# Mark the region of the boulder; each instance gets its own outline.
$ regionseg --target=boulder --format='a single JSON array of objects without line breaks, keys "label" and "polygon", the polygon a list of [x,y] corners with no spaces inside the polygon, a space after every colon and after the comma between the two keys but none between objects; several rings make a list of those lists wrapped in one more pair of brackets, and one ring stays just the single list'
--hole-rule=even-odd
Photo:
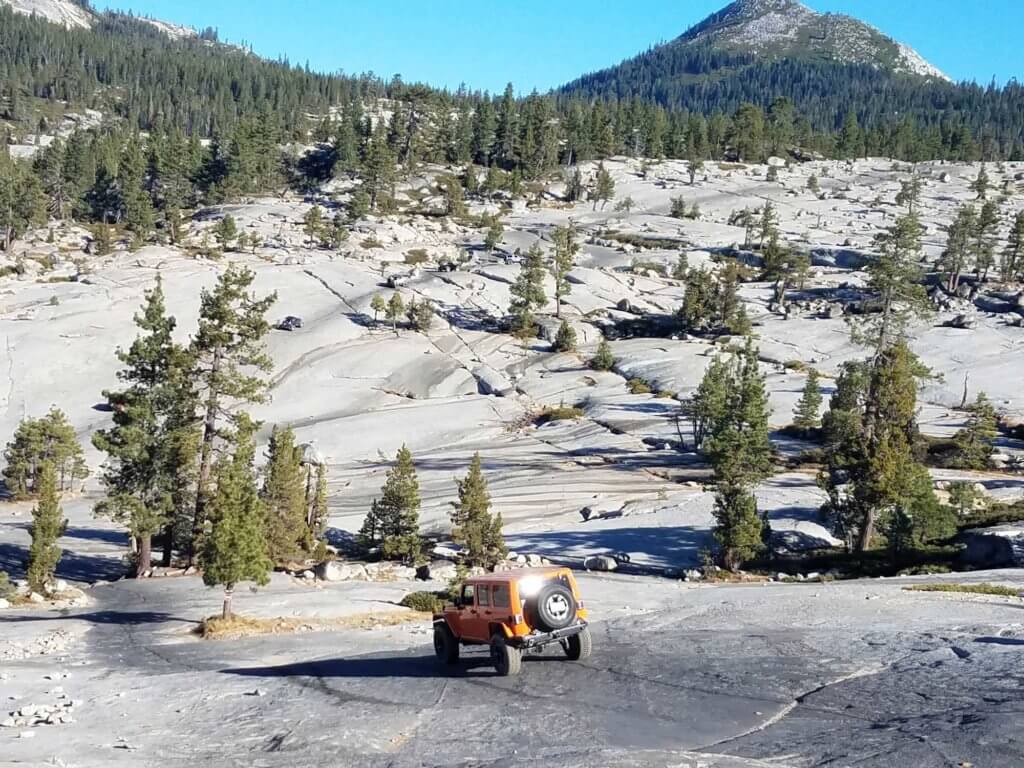
[{"label": "boulder", "polygon": [[970,567],[986,569],[1024,566],[1024,523],[1012,523],[986,528],[971,529],[960,533],[959,540],[966,545],[960,556],[962,561]]},{"label": "boulder", "polygon": [[543,559],[540,555],[534,554],[528,554],[526,557],[526,562],[527,566],[532,567],[540,567],[543,563]]},{"label": "boulder", "polygon": [[411,581],[416,579],[417,574],[416,569],[398,564],[387,562],[367,564],[365,568],[369,579],[375,581],[395,581],[404,580]]},{"label": "boulder", "polygon": [[0,609],[5,609],[10,607],[10,603],[7,599],[1,598],[0,599]]},{"label": "boulder", "polygon": [[368,580],[367,568],[362,564],[345,562],[332,560],[317,564],[315,571],[317,578],[330,582],[337,582],[355,580]]},{"label": "boulder", "polygon": [[604,555],[588,556],[584,561],[584,566],[587,570],[602,571],[616,571],[618,564],[614,557]]},{"label": "boulder", "polygon": [[783,158],[776,156],[770,156],[767,161],[767,166],[777,168],[782,168],[786,166],[786,162]]},{"label": "boulder", "polygon": [[40,594],[32,591],[29,595],[30,602],[39,604],[45,602],[45,597]]},{"label": "boulder", "polygon": [[505,375],[488,365],[480,365],[473,370],[472,374],[477,382],[479,393],[483,395],[492,395],[500,397],[506,397],[515,393],[515,387]]},{"label": "boulder", "polygon": [[977,325],[977,318],[975,317],[964,314],[960,314],[943,324],[946,327],[964,330],[973,330]]},{"label": "boulder", "polygon": [[427,581],[451,581],[457,576],[457,567],[455,563],[447,560],[436,560],[417,568],[417,578]]}]

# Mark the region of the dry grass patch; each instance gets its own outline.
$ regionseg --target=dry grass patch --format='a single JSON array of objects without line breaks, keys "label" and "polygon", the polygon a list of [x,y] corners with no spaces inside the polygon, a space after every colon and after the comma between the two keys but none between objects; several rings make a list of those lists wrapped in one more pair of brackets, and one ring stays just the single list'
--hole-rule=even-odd
[{"label": "dry grass patch", "polygon": [[263,635],[353,629],[366,630],[428,621],[432,620],[432,614],[416,611],[394,611],[383,613],[363,613],[331,618],[295,618],[289,617],[261,618],[236,615],[228,619],[217,616],[208,617],[200,623],[194,632],[204,639],[223,640]]},{"label": "dry grass patch", "polygon": [[1021,589],[985,583],[979,584],[933,583],[904,587],[905,591],[955,593],[984,595],[1019,598],[1021,594]]}]

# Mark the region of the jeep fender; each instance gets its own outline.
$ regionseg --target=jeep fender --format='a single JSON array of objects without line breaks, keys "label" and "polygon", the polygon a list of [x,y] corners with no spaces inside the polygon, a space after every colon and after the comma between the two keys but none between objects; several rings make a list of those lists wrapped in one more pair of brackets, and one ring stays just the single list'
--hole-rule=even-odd
[{"label": "jeep fender", "polygon": [[500,633],[507,639],[511,639],[514,635],[511,629],[505,623],[499,622],[494,622],[489,625],[490,634]]}]

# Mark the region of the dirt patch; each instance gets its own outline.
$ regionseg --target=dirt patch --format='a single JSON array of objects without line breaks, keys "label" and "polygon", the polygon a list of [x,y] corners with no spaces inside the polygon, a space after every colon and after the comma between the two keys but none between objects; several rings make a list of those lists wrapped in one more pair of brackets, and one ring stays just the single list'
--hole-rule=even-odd
[{"label": "dirt patch", "polygon": [[365,613],[333,618],[258,618],[237,615],[226,620],[219,616],[208,617],[193,631],[204,639],[223,640],[270,634],[284,634],[351,629],[369,630],[384,627],[430,621],[433,616],[429,613],[414,611],[396,611],[384,613]]}]

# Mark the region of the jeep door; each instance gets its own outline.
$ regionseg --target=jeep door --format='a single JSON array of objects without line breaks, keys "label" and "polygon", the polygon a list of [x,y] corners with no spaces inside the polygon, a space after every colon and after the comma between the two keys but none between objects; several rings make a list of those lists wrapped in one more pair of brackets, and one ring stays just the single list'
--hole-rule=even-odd
[{"label": "jeep door", "polygon": [[486,616],[482,614],[478,599],[481,591],[489,591],[488,587],[469,584],[464,586],[461,596],[460,625],[459,633],[462,639],[472,641],[485,642],[489,641],[488,620]]}]

